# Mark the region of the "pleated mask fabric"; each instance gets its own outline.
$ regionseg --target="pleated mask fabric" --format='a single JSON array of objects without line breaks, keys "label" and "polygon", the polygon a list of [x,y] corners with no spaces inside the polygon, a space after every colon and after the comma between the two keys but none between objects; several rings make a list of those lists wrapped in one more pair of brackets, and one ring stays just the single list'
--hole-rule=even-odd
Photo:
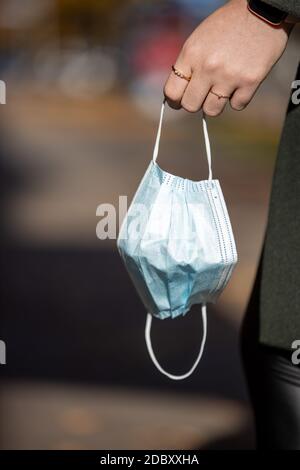
[{"label": "pleated mask fabric", "polygon": [[[193,373],[203,354],[207,333],[207,302],[215,303],[227,284],[238,259],[235,241],[229,216],[219,180],[212,178],[211,159],[211,152],[205,116],[202,117],[203,128],[209,172],[207,180],[195,181],[170,174],[157,164],[157,160],[165,103],[165,99],[162,104],[153,157],[140,183],[122,223],[117,242],[117,247],[135,287],[147,310],[145,338],[150,357],[160,372],[172,379],[177,380],[185,379]],[[201,304],[203,331],[202,338],[198,355],[191,369],[185,374],[175,375],[164,370],[158,362],[152,348],[150,333],[153,316],[159,320],[186,315],[193,304]]]}]

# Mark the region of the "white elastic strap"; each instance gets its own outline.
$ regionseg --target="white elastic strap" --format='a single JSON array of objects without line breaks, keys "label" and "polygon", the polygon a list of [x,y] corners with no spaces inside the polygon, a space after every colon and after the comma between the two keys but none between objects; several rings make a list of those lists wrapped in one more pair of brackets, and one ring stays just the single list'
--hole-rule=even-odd
[{"label": "white elastic strap", "polygon": [[[209,174],[208,179],[210,180],[212,179],[211,154],[211,150],[208,132],[205,114],[203,113],[202,121],[206,152],[207,160],[208,164]],[[162,125],[166,99],[164,99],[161,107],[159,123],[156,137],[152,160],[153,159],[154,163],[157,159],[157,158],[159,150],[159,146],[161,134]]]},{"label": "white elastic strap", "polygon": [[212,178],[211,158],[211,150],[208,132],[205,114],[203,113],[202,119],[203,127],[204,138],[205,140],[206,154],[208,163],[209,173],[208,179],[211,180]]},{"label": "white elastic strap", "polygon": [[202,304],[201,310],[202,312],[203,334],[200,349],[197,357],[193,365],[190,370],[186,373],[182,375],[174,375],[164,370],[161,366],[157,360],[152,347],[151,339],[150,332],[151,334],[152,315],[149,313],[147,313],[145,332],[145,339],[148,351],[151,358],[154,364],[159,371],[171,379],[176,380],[180,380],[184,379],[188,377],[193,373],[202,357],[206,341],[207,333],[207,319],[206,304]]},{"label": "white elastic strap", "polygon": [[160,117],[159,122],[156,139],[153,154],[153,158],[152,158],[155,163],[156,160],[158,155],[160,139],[161,135],[162,124],[164,112],[165,104],[166,99],[164,99],[161,108]]}]

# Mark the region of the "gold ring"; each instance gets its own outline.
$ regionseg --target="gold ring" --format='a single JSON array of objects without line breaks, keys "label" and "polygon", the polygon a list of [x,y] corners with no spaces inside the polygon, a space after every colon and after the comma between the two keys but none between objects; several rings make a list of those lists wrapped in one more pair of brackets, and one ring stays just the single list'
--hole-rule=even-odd
[{"label": "gold ring", "polygon": [[210,89],[210,93],[211,93],[218,97],[218,99],[225,98],[223,99],[228,99],[231,97],[229,96],[224,95],[220,94],[219,94],[211,90]]},{"label": "gold ring", "polygon": [[189,82],[190,81],[192,77],[190,75],[189,77],[185,75],[177,69],[176,69],[174,65],[172,65],[172,70],[177,77],[178,75],[178,77],[183,79]]}]

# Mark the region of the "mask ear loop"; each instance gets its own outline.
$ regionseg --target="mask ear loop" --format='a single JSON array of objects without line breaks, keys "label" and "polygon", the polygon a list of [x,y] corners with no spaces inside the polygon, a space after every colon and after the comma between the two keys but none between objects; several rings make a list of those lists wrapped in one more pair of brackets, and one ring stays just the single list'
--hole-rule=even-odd
[{"label": "mask ear loop", "polygon": [[207,319],[206,304],[202,304],[201,309],[202,314],[203,334],[201,343],[198,355],[193,365],[189,371],[184,374],[180,375],[175,375],[168,372],[164,369],[162,367],[159,363],[153,351],[150,334],[151,330],[152,318],[152,313],[147,313],[146,325],[145,332],[145,339],[148,351],[151,358],[154,364],[158,370],[169,378],[175,380],[181,380],[185,379],[191,375],[194,371],[199,363],[202,357],[206,341],[207,335]]},{"label": "mask ear loop", "polygon": [[[211,148],[210,143],[207,126],[206,117],[203,111],[202,117],[202,121],[204,138],[205,142],[206,154],[208,165],[209,172],[208,176],[208,180],[212,180],[212,167],[211,160],[212,162],[211,153]],[[155,164],[156,161],[158,156],[160,140],[161,136],[162,125],[165,107],[166,98],[164,98],[161,108],[158,128],[153,152],[153,156],[152,159]]]},{"label": "mask ear loop", "polygon": [[156,138],[155,143],[152,160],[154,161],[152,162],[156,162],[157,156],[158,156],[161,133],[163,118],[165,106],[166,98],[164,98],[161,108],[160,115],[159,123]]},{"label": "mask ear loop", "polygon": [[204,111],[202,117],[203,130],[205,143],[206,153],[207,158],[208,166],[209,171],[208,180],[212,180],[212,169],[211,160],[212,162],[211,153],[211,148],[210,143],[207,126],[206,117],[204,113]]}]

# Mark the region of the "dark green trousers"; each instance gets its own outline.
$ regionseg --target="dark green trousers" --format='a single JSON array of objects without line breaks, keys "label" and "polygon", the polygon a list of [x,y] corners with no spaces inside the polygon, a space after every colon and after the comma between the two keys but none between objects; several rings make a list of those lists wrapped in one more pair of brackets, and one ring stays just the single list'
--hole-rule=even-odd
[{"label": "dark green trousers", "polygon": [[[261,259],[256,281],[256,295],[259,320],[259,339],[260,343],[289,350],[293,341],[300,338],[300,106],[290,100],[283,129],[275,166],[272,184],[268,219]],[[295,79],[300,80],[300,65]]]}]

